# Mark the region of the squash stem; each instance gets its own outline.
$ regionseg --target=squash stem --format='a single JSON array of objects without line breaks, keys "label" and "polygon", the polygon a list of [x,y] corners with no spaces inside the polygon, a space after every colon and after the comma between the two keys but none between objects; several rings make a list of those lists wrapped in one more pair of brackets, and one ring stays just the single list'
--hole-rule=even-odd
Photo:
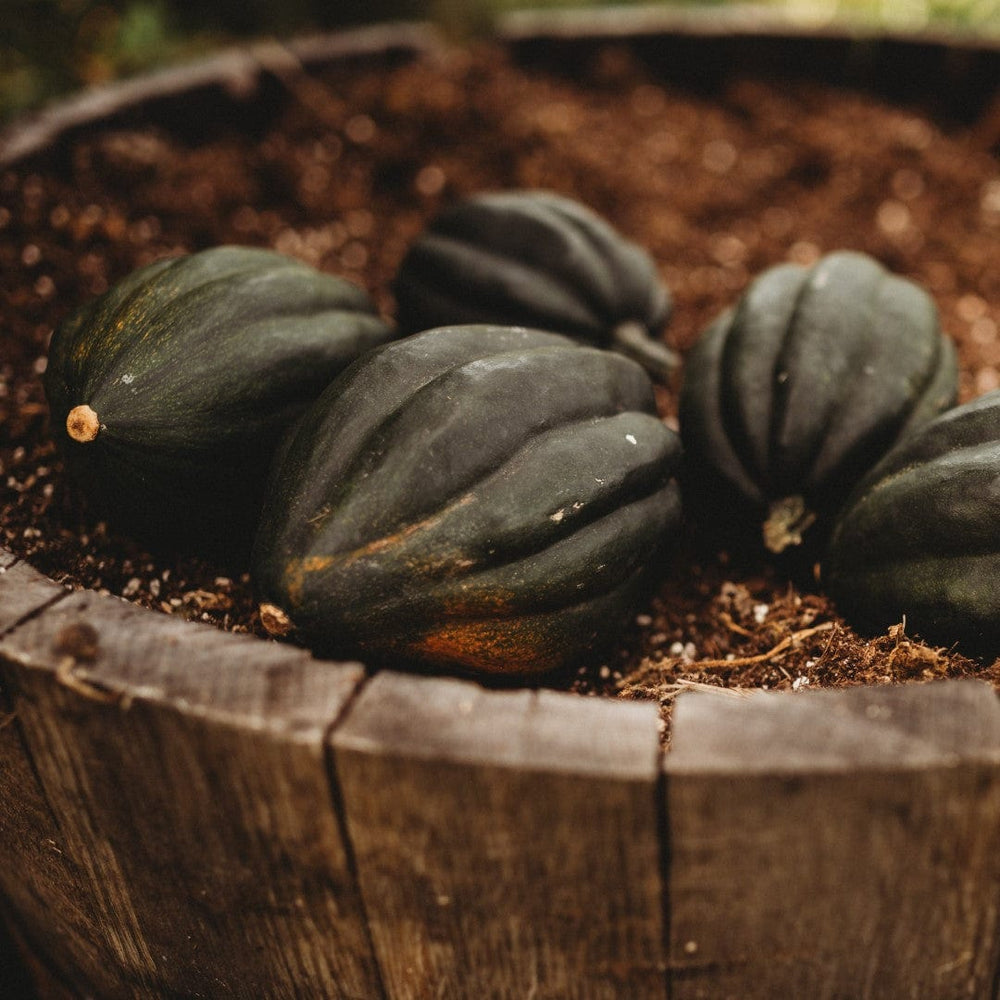
[{"label": "squash stem", "polygon": [[769,509],[769,514],[762,527],[764,544],[771,552],[780,553],[790,546],[802,544],[802,535],[816,520],[815,513],[807,509],[804,499],[801,495],[792,495],[772,502]]},{"label": "squash stem", "polygon": [[680,366],[680,358],[678,354],[650,335],[649,331],[639,322],[631,320],[620,323],[612,332],[611,341],[612,349],[638,362],[652,378],[665,383]]},{"label": "squash stem", "polygon": [[101,426],[97,413],[88,405],[82,404],[70,409],[66,419],[66,429],[70,438],[80,443],[88,443],[94,441],[100,432]]},{"label": "squash stem", "polygon": [[268,634],[275,637],[284,637],[294,632],[294,625],[287,613],[279,607],[273,604],[265,602],[259,605],[259,612],[261,624]]}]

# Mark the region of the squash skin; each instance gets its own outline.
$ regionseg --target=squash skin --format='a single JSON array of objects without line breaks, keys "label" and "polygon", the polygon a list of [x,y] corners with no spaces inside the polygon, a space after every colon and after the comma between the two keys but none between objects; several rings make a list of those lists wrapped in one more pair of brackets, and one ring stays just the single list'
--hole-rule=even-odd
[{"label": "squash skin", "polygon": [[[271,455],[282,432],[342,369],[361,353],[395,336],[392,327],[379,318],[364,290],[272,251],[226,246],[156,262],[134,272],[102,296],[73,313],[53,335],[45,377],[53,433],[94,512],[152,545],[248,554]],[[97,434],[79,435],[81,403],[97,416]]]},{"label": "squash skin", "polygon": [[957,363],[953,343],[941,333],[933,300],[917,285],[893,275],[866,254],[844,251],[827,255],[810,268],[787,264],[770,268],[753,281],[735,308],[725,312],[708,327],[687,357],[679,404],[679,420],[686,453],[685,486],[691,508],[706,512],[723,535],[736,539],[756,533],[773,553],[801,543],[804,531],[819,544],[829,529],[829,522],[854,485],[895,443],[956,401]]},{"label": "squash skin", "polygon": [[672,300],[647,252],[624,238],[601,217],[577,201],[546,191],[515,190],[480,194],[460,201],[438,215],[409,249],[399,267],[393,286],[400,326],[410,332],[457,324],[519,325],[563,333],[595,346],[612,347],[640,362],[654,377],[667,378],[677,367],[680,359],[657,338],[672,312]]},{"label": "squash skin", "polygon": [[322,654],[477,673],[538,674],[576,662],[599,649],[635,606],[658,552],[679,523],[679,437],[656,417],[652,385],[640,366],[617,355],[573,344],[559,335],[521,329],[473,325],[428,331],[376,350],[347,370],[305,414],[275,467],[255,546],[253,570],[258,596],[272,613],[279,608],[301,641]]},{"label": "squash skin", "polygon": [[990,657],[1000,656],[1000,391],[995,391],[937,417],[895,448],[860,483],[837,520],[822,569],[824,581],[843,615],[860,630],[876,634],[905,618],[907,630],[931,642],[958,647],[961,652]]}]

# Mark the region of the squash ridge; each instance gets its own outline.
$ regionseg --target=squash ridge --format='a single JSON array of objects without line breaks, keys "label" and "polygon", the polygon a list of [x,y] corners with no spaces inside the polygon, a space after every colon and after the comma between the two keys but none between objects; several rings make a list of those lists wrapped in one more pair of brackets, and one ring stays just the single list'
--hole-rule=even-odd
[{"label": "squash ridge", "polygon": [[[579,372],[566,373],[565,351],[574,351],[579,369],[580,360],[589,361],[599,375],[614,369],[629,371],[629,365],[644,381],[635,380],[636,385],[645,389],[645,376],[634,363],[591,348],[554,346],[498,353],[452,365],[421,384],[396,407],[370,426],[363,440],[356,441],[353,455],[344,462],[339,486],[334,484],[326,498],[340,508],[344,522],[357,523],[349,513],[350,493],[359,491],[374,476],[401,476],[400,451],[407,455],[410,474],[427,475],[427,451],[451,433],[467,435],[468,392],[464,383],[481,370],[485,378],[476,389],[486,387],[504,363],[529,359],[533,365],[544,360],[554,376],[566,375],[566,412],[553,413],[554,398],[546,396],[547,409],[536,412],[532,407],[517,414],[521,422],[505,426],[504,448],[478,457],[476,466],[457,479],[454,467],[448,467],[447,483],[451,497],[462,494],[479,478],[483,470],[508,460],[535,434],[568,423],[639,408],[640,403],[631,390],[623,401],[619,377],[615,385],[607,378],[606,399],[601,399],[594,384],[587,398],[579,396]],[[397,518],[429,516],[440,498],[427,492],[425,482],[420,504],[395,511]],[[434,397],[447,394],[454,385],[453,395],[464,402],[453,409],[449,423],[441,424],[441,405]],[[375,541],[375,532],[394,533],[402,524],[380,525],[370,519],[368,542]],[[435,414],[434,441],[427,440],[428,422],[421,417],[425,410]],[[503,398],[500,387],[491,387],[490,398]],[[502,438],[492,435],[491,446],[498,447]],[[521,363],[513,376],[528,374]],[[417,448],[423,457],[416,459]],[[650,395],[648,406],[654,405]]]},{"label": "squash ridge", "polygon": [[[568,548],[594,549],[589,538],[581,538],[584,531],[601,526],[609,539],[620,545],[621,527],[614,522],[647,520],[648,524],[639,526],[652,544],[669,533],[665,530],[679,515],[679,503],[664,486],[617,508],[608,508],[570,534],[550,539],[529,551],[512,551],[478,565],[472,560],[461,558],[462,553],[450,553],[453,571],[433,575],[422,561],[419,566],[419,589],[411,595],[405,585],[407,568],[400,565],[398,585],[389,596],[366,600],[357,615],[345,610],[340,620],[359,627],[365,622],[403,621],[411,617],[419,617],[436,608],[447,607],[448,619],[500,620],[520,616],[534,610],[549,611],[573,607],[615,590],[624,580],[645,569],[650,551],[645,547],[630,560],[624,578],[619,571],[600,574],[606,566],[599,564],[583,585],[573,584],[580,593],[579,599],[566,600],[571,581],[554,579],[546,572],[539,572],[535,566],[547,555],[550,561],[560,561]],[[310,584],[314,584],[327,595],[331,575],[343,571],[347,563],[336,556],[302,575],[299,601],[305,605],[311,600]],[[533,571],[548,584],[548,593],[529,581],[505,597],[501,579],[520,563],[530,581]],[[364,577],[355,577],[343,585],[352,595],[367,594]],[[401,534],[411,538],[409,529],[425,527],[423,522],[389,538],[379,540],[387,550],[398,541]],[[378,580],[371,592],[385,594],[385,579]],[[650,508],[662,508],[659,518],[649,518]],[[427,520],[430,525],[440,520],[436,517]]]},{"label": "squash ridge", "polygon": [[[481,322],[517,324],[523,322],[526,309],[532,313],[532,324],[543,327],[551,322],[553,331],[591,338],[599,337],[604,333],[605,312],[596,296],[588,296],[589,286],[565,274],[539,273],[530,261],[520,260],[498,251],[477,246],[474,251],[454,237],[438,233],[427,233],[411,254],[404,277],[398,281],[397,298],[406,299],[418,286],[420,296],[434,295],[433,301],[446,303],[448,315],[454,316],[458,309]],[[430,254],[430,250],[447,258],[448,265],[453,271],[449,287],[459,291],[465,283],[474,286],[474,295],[449,298],[437,291],[432,275],[441,268],[441,260]]]},{"label": "squash ridge", "polygon": [[[642,465],[626,467],[610,488],[599,490],[595,496],[566,502],[566,516],[556,517],[557,512],[536,515],[547,532],[525,535],[525,525],[517,525],[495,543],[504,553],[498,557],[493,551],[487,569],[497,568],[526,558],[570,537],[620,508],[623,495],[635,501],[644,500],[671,486],[674,468],[679,456],[673,445],[673,435],[664,427],[663,446]],[[421,531],[434,528],[450,514],[477,501],[479,492],[489,496],[496,483],[509,477],[511,473],[510,465],[521,457],[527,448],[543,448],[547,437],[588,424],[617,419],[613,415],[572,421],[551,428],[531,438],[527,445],[522,444],[503,459],[498,460],[498,467],[476,483],[479,489],[467,490],[451,496],[438,508],[430,512],[419,521],[406,524],[388,537],[396,541],[413,538]],[[382,535],[348,552],[329,553],[331,558],[340,567],[388,545],[387,536]],[[466,559],[474,553],[463,550],[462,554]],[[467,570],[478,564],[473,560]],[[423,573],[432,575],[425,566]],[[594,471],[606,471],[602,466]]]},{"label": "squash ridge", "polygon": [[[571,340],[550,332],[476,324],[470,327],[441,327],[379,346],[347,368],[316,400],[290,434],[284,450],[285,459],[296,466],[310,465],[313,474],[299,480],[298,489],[290,494],[286,476],[279,489],[274,481],[278,468],[272,469],[270,496],[280,498],[282,510],[272,511],[273,504],[265,503],[260,536],[269,533],[274,514],[283,519],[280,546],[292,545],[308,530],[313,511],[302,517],[283,517],[283,510],[310,504],[309,492],[312,481],[323,482],[326,506],[347,494],[366,473],[363,465],[371,460],[372,440],[407,408],[413,395],[470,359],[459,351],[467,340],[469,350],[488,352],[494,341],[504,343],[504,350],[526,350],[534,344],[575,348]],[[400,354],[407,370],[396,400],[381,412],[372,402],[372,395],[379,391],[379,380],[397,378]],[[414,378],[407,354],[430,344],[424,361],[429,367]],[[344,446],[345,424],[341,417],[354,421],[347,427],[350,442]],[[509,342],[512,334],[519,334],[523,342],[518,348]],[[448,350],[456,348],[456,355],[448,360]]]},{"label": "squash ridge", "polygon": [[[243,350],[254,343],[246,338],[246,327],[267,320],[279,321],[283,317],[301,313],[302,295],[297,295],[293,301],[282,295],[277,310],[272,297],[265,315],[259,316],[261,301],[247,298],[242,309],[232,310],[232,295],[219,295],[236,279],[247,278],[256,283],[261,265],[266,264],[270,272],[281,272],[290,277],[302,276],[322,281],[326,290],[340,291],[334,287],[339,284],[358,291],[357,308],[347,308],[340,296],[330,296],[329,302],[342,304],[331,309],[318,301],[305,300],[311,309],[309,317],[318,319],[322,314],[337,312],[369,316],[384,326],[372,306],[363,308],[364,291],[341,278],[317,272],[298,261],[288,262],[279,254],[261,250],[259,254],[207,279],[197,277],[201,262],[190,257],[168,258],[164,268],[139,284],[122,301],[98,305],[94,312],[106,325],[121,329],[135,325],[134,318],[138,312],[141,333],[114,341],[114,350],[108,353],[102,364],[91,366],[82,391],[93,395],[109,384],[116,371],[127,373],[136,367],[132,359],[138,353],[150,353],[149,335],[142,325],[149,323],[160,332],[153,343],[159,347],[174,339],[191,340],[185,334],[185,327],[168,315],[177,310],[198,316],[199,338],[191,346],[213,357],[225,344],[225,335],[221,343],[216,334],[240,322],[244,314],[253,319],[228,336]],[[160,377],[173,365],[189,366],[191,353],[178,357],[156,358],[156,371]],[[227,308],[212,318],[210,311],[199,307],[224,302]],[[179,279],[175,285],[167,281],[172,277]]]},{"label": "squash ridge", "polygon": [[[476,241],[484,225],[491,226],[496,243],[488,251],[502,261],[527,261],[529,270],[543,263],[552,268],[561,283],[572,283],[589,277],[593,285],[583,282],[580,291],[583,296],[593,289],[590,300],[596,314],[600,312],[600,297],[612,302],[617,300],[614,275],[599,251],[619,253],[626,240],[615,232],[611,240],[599,238],[597,226],[611,227],[584,206],[551,192],[515,190],[491,192],[458,203],[435,220],[431,229],[474,244],[474,253],[486,252]],[[581,225],[580,217],[590,213],[599,225]]]},{"label": "squash ridge", "polygon": [[[854,380],[850,375],[858,371],[869,346],[867,337],[858,333],[870,328],[881,267],[874,261],[848,251],[830,253],[807,269],[778,356],[775,369],[769,463],[774,479],[769,485],[771,493],[782,494],[788,492],[810,494],[811,470],[825,443],[832,417],[853,390]],[[803,356],[831,343],[841,370],[831,384],[827,375],[818,383],[823,386],[830,384],[832,390],[819,393],[814,388],[804,399],[800,381],[788,373],[809,366],[803,363]],[[858,310],[850,313],[834,309],[829,298],[840,296],[840,281],[830,273],[846,265],[864,275],[863,291],[855,290],[848,305]],[[841,336],[835,340],[829,319],[820,323],[810,322],[809,312],[833,314]]]},{"label": "squash ridge", "polygon": [[[940,386],[949,388],[944,398],[953,401],[956,378],[948,361],[951,342],[941,334],[934,305],[920,288],[883,269],[872,291],[872,317],[885,317],[886,334],[859,340],[859,355],[851,364],[861,374],[856,378],[843,380],[843,387],[827,421],[823,446],[812,459],[808,487],[813,494],[831,490],[838,481],[859,479],[870,467],[870,455],[883,456],[904,436],[907,426],[922,423],[941,410]],[[867,378],[879,378],[889,365],[898,369],[893,378],[902,377],[900,385],[883,385],[878,395],[878,420],[872,417],[873,401]],[[907,308],[897,310],[896,303],[901,301]],[[902,340],[898,351],[892,346]]]},{"label": "squash ridge", "polygon": [[[713,456],[713,463],[697,470],[699,475],[714,474],[732,484],[738,492],[747,494],[763,505],[766,501],[754,471],[738,448],[730,428],[734,417],[735,394],[726,390],[721,376],[725,365],[719,362],[724,355],[739,313],[738,308],[725,311],[702,335],[697,346],[697,353],[688,357],[684,377],[684,387],[679,404],[682,435],[690,443],[686,450],[692,455]],[[691,390],[696,378],[702,381],[696,390]]]},{"label": "squash ridge", "polygon": [[[597,274],[604,270],[612,274],[611,289],[619,294],[609,294],[609,299],[615,299],[621,312],[642,325],[654,337],[670,318],[671,300],[665,284],[661,280],[652,258],[634,242],[611,228],[604,219],[592,213],[583,214],[576,203],[554,196],[549,203],[552,212],[580,233],[589,247],[602,252],[593,254],[594,269]],[[645,281],[637,282],[633,279],[636,271],[644,272]],[[608,322],[614,322],[617,318],[609,315]],[[630,266],[623,266],[626,257]]]},{"label": "squash ridge", "polygon": [[[795,325],[798,308],[808,284],[809,269],[787,263],[767,272],[752,283],[733,311],[720,352],[718,388],[722,421],[734,455],[763,497],[775,497],[779,490],[773,482],[772,468],[779,424],[785,420],[776,388],[779,384],[784,347]],[[776,293],[778,301],[757,302],[758,297]],[[759,385],[747,380],[755,368],[761,381]],[[791,293],[783,284],[787,279],[794,283]],[[784,311],[775,314],[780,305]],[[779,280],[781,287],[773,288]]]}]

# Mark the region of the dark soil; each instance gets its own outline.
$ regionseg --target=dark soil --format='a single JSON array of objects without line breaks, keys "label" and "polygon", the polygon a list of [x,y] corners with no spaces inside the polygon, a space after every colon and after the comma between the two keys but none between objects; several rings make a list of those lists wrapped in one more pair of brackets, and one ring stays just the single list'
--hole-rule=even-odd
[{"label": "dark soil", "polygon": [[[584,201],[652,253],[675,297],[677,309],[665,339],[683,352],[716,313],[733,302],[754,274],[782,260],[808,262],[835,248],[862,249],[925,286],[938,302],[944,328],[959,346],[962,400],[1000,386],[1000,173],[995,155],[1000,113],[958,126],[867,94],[819,85],[738,78],[711,95],[665,83],[617,46],[574,68],[576,79],[516,66],[496,48],[457,51],[441,60],[289,78],[286,99],[254,123],[199,120],[197,140],[139,124],[91,134],[0,174],[0,513],[3,544],[58,581],[120,595],[150,608],[240,631],[259,632],[248,577],[242,568],[149,554],[80,511],[46,431],[46,406],[39,379],[51,330],[70,310],[153,258],[230,242],[272,247],[367,286],[387,315],[393,313],[388,283],[407,245],[441,204],[479,189],[547,187]],[[761,560],[740,563],[694,539],[673,560],[656,595],[609,661],[557,682],[583,692],[659,699],[666,713],[675,694],[692,686],[796,688],[976,675],[1000,684],[1000,667],[924,646],[898,628],[873,640],[856,636],[807,577],[792,578]],[[674,420],[675,392],[660,394],[664,418]]]}]

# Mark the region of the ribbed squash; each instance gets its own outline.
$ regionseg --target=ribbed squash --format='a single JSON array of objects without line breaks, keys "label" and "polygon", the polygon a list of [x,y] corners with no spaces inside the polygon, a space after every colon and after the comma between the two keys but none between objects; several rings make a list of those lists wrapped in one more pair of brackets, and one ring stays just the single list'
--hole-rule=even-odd
[{"label": "ribbed squash", "polygon": [[349,283],[274,252],[250,248],[221,247],[145,266],[70,317],[53,336],[45,378],[53,432],[97,513],[152,542],[248,551],[272,452],[281,433],[351,360],[393,336],[392,328],[378,317],[366,293]]},{"label": "ribbed squash", "polygon": [[828,254],[810,268],[787,264],[771,268],[753,281],[735,308],[724,313],[705,332],[687,357],[679,406],[680,429],[686,452],[686,488],[693,510],[701,512],[710,524],[732,535],[762,532],[765,545],[775,553],[802,541],[803,533],[818,519],[814,533],[822,537],[832,516],[855,483],[898,441],[954,402],[957,389],[957,366],[953,345],[940,331],[935,303],[918,285],[890,273],[869,256],[848,251]]},{"label": "ribbed squash", "polygon": [[410,248],[400,266],[394,284],[400,327],[412,332],[445,325],[479,323],[520,325],[563,333],[601,347],[611,347],[635,358],[652,374],[663,378],[677,367],[678,359],[658,338],[671,313],[671,298],[647,252],[623,237],[592,210],[571,199],[548,192],[517,190],[476,195],[457,203],[438,215]]},{"label": "ribbed squash", "polygon": [[923,427],[883,459],[858,486],[836,522],[822,576],[840,611],[862,631],[878,632],[905,619],[907,630],[928,640],[974,654],[1000,657],[1000,391],[995,391],[945,413]]},{"label": "ribbed squash", "polygon": [[255,548],[254,573],[264,624],[276,633],[293,629],[300,641],[325,654],[491,673],[534,674],[576,661],[609,640],[632,608],[654,557],[679,520],[679,491],[674,479],[680,451],[679,438],[656,417],[651,382],[638,365],[619,355],[573,344],[557,335],[511,328],[465,326],[428,331],[373,351],[346,372],[323,394],[297,426],[275,468]]}]

